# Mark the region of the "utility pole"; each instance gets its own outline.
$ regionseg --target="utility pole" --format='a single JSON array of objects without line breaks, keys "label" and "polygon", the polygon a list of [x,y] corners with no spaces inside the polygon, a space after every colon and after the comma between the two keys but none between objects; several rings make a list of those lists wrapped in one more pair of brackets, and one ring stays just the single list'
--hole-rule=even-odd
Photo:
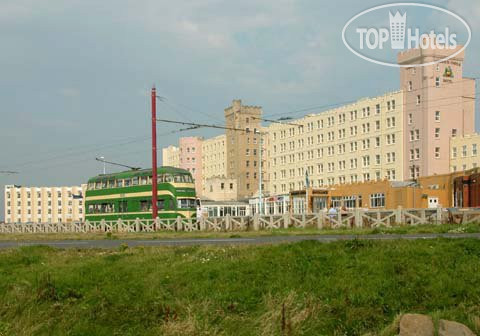
[{"label": "utility pole", "polygon": [[157,200],[157,192],[158,188],[157,184],[158,180],[157,167],[157,152],[156,129],[156,124],[157,120],[156,115],[156,100],[157,98],[156,93],[156,89],[154,86],[151,91],[151,102],[152,124],[152,219],[156,219],[158,215]]},{"label": "utility pole", "polygon": [[263,153],[263,136],[269,133],[265,132],[255,131],[257,132],[254,133],[259,135],[259,185],[258,189],[259,203],[259,214],[262,215],[264,211],[263,206],[263,172],[262,168],[263,158],[262,159]]}]

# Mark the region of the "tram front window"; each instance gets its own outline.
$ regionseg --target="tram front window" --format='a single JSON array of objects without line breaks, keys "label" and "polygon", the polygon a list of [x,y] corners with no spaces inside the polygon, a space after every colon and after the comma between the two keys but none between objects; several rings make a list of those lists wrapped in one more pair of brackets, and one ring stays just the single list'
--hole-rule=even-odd
[{"label": "tram front window", "polygon": [[196,200],[194,199],[178,199],[178,208],[185,209],[189,209],[196,208]]}]

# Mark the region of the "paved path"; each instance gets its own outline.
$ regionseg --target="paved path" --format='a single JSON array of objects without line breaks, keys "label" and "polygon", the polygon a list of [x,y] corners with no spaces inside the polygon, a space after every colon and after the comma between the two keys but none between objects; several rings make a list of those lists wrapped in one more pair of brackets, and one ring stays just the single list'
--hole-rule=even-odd
[{"label": "paved path", "polygon": [[480,233],[466,233],[462,234],[447,233],[443,234],[386,234],[364,235],[303,235],[281,236],[268,236],[241,238],[191,238],[185,239],[181,238],[177,239],[123,240],[63,240],[21,241],[0,241],[0,249],[22,247],[20,246],[43,245],[59,248],[115,248],[123,244],[126,244],[131,247],[138,246],[178,246],[201,245],[233,245],[256,244],[264,244],[287,243],[310,240],[322,242],[327,242],[358,239],[373,240],[388,240],[405,239],[410,240],[442,238],[471,238],[480,239]]}]

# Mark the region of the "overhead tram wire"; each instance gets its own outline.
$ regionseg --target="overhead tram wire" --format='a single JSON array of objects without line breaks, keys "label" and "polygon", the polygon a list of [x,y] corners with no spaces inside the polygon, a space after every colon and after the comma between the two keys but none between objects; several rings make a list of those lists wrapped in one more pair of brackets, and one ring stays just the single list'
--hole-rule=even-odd
[{"label": "overhead tram wire", "polygon": [[[455,95],[457,96],[452,96],[433,99],[427,100],[423,100],[422,99],[421,104],[426,103],[430,103],[434,102],[448,99],[457,98],[469,99],[478,101],[479,97],[471,96],[473,97],[465,96],[461,96]],[[436,108],[461,104],[462,103],[456,102],[453,103],[434,105],[431,107]],[[403,102],[398,104],[403,106],[403,108],[405,108],[410,105],[414,106],[418,106],[416,102],[407,103]],[[294,119],[295,118],[289,118],[292,120],[298,120],[303,118],[307,116],[305,114],[304,116],[300,116]],[[477,91],[473,93],[476,95],[480,95],[480,91]],[[325,110],[317,113],[318,114],[320,114],[328,111],[329,110]]]},{"label": "overhead tram wire", "polygon": [[231,127],[222,126],[218,125],[206,124],[194,123],[177,121],[175,120],[161,119],[157,119],[157,121],[167,123],[178,124],[187,126],[191,126],[197,128],[211,128],[229,130],[236,131],[249,132],[245,129],[242,129]]},{"label": "overhead tram wire", "polygon": [[262,118],[256,117],[251,117],[252,119],[264,121],[268,122],[281,124],[284,125],[296,126],[303,127],[303,125],[299,124],[291,123],[287,122],[283,122],[279,120],[275,120]]},{"label": "overhead tram wire", "polygon": [[[267,114],[266,117],[280,116],[289,114],[293,115],[301,112],[305,112],[314,110],[323,109],[350,104],[360,101],[358,99],[353,100],[341,102],[323,105],[320,105],[293,110],[279,113]],[[414,92],[423,90],[427,88],[437,88],[433,85],[431,86],[427,86],[409,91],[407,92]],[[480,77],[467,77],[456,83],[458,83],[463,81],[472,80],[472,79],[476,81],[480,79]],[[459,96],[454,96],[450,97],[437,98],[440,99],[446,99],[458,97]],[[399,89],[391,92],[402,91]],[[324,112],[328,110],[326,110],[317,112],[320,113]],[[301,116],[296,119],[302,118]],[[375,98],[374,96],[370,98]]]},{"label": "overhead tram wire", "polygon": [[[52,161],[50,160],[43,160],[35,162],[32,162],[27,165],[22,165],[28,168],[17,173],[21,174],[31,172],[36,170],[62,166],[68,166],[68,165],[86,161],[92,161],[91,157],[87,158],[73,161],[70,160],[50,165],[38,167],[38,164],[47,161]],[[189,130],[190,129],[181,129],[177,130],[173,130],[161,134],[157,134],[157,138]],[[80,156],[97,153],[98,151],[88,150],[90,151],[85,151],[80,153],[76,153],[75,156],[82,155]],[[108,146],[104,146],[101,148],[110,148],[118,146],[122,146],[126,143],[120,143],[118,144],[113,144]],[[150,136],[134,142],[142,142],[152,138]],[[67,157],[72,155],[67,155],[62,157]],[[127,144],[134,143],[133,141]]]}]

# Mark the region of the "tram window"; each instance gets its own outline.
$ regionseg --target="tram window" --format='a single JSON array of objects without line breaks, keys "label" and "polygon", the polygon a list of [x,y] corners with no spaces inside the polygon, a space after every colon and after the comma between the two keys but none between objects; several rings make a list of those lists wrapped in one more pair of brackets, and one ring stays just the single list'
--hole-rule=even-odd
[{"label": "tram window", "polygon": [[95,184],[93,183],[89,183],[88,186],[88,190],[93,190],[95,188]]},{"label": "tram window", "polygon": [[123,187],[123,181],[122,179],[118,179],[117,181],[116,179],[116,185],[118,188]]},{"label": "tram window", "polygon": [[102,188],[105,189],[107,188],[107,181],[105,180],[103,181],[102,182]]},{"label": "tram window", "polygon": [[177,183],[182,183],[183,181],[183,175],[174,175],[174,182]]},{"label": "tram window", "polygon": [[165,174],[165,182],[169,183],[173,182],[173,176],[169,174]]},{"label": "tram window", "polygon": [[127,203],[128,205],[127,201],[120,201],[119,204],[119,212],[127,212]]},{"label": "tram window", "polygon": [[90,214],[94,213],[94,205],[92,204],[91,203],[88,207],[88,213]]},{"label": "tram window", "polygon": [[146,185],[148,182],[148,178],[147,176],[144,176],[140,177],[140,184],[142,185]]},{"label": "tram window", "polygon": [[165,200],[161,199],[157,201],[157,206],[158,210],[164,210],[165,206]]},{"label": "tram window", "polygon": [[115,180],[109,180],[108,183],[108,187],[110,188],[114,188],[115,186]]},{"label": "tram window", "polygon": [[95,189],[101,189],[101,182],[99,181],[98,180],[95,184]]},{"label": "tram window", "polygon": [[193,180],[191,175],[184,175],[184,182],[189,183],[193,183]]},{"label": "tram window", "polygon": [[140,202],[140,210],[144,212],[147,211],[151,211],[152,207],[151,201],[147,200],[143,200],[141,201]]},{"label": "tram window", "polygon": [[137,177],[133,177],[132,180],[132,185],[136,186],[137,185],[139,184],[139,178]]},{"label": "tram window", "polygon": [[129,179],[124,179],[124,186],[127,187],[131,185],[131,180]]},{"label": "tram window", "polygon": [[163,183],[165,181],[165,177],[162,173],[161,175],[158,175],[158,180],[157,178],[158,183]]},{"label": "tram window", "polygon": [[184,208],[182,209],[189,208],[196,208],[196,200],[194,199],[178,199],[178,208]]},{"label": "tram window", "polygon": [[113,213],[114,211],[114,204],[110,203],[102,203],[101,205],[100,212],[105,213]]}]

